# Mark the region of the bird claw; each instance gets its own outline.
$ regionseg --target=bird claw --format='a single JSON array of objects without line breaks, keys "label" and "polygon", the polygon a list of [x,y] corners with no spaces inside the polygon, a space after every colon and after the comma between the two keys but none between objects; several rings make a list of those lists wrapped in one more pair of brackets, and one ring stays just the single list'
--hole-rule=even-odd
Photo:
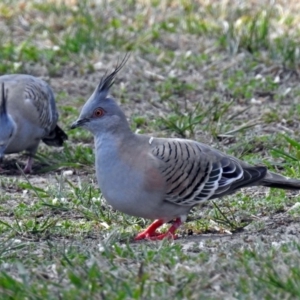
[{"label": "bird claw", "polygon": [[[32,170],[31,167],[27,167],[27,165],[23,170],[24,173],[26,174],[30,174]],[[21,173],[21,172],[20,171],[20,173]]]},{"label": "bird claw", "polygon": [[26,174],[30,174],[32,171],[32,167],[33,161],[32,157],[29,157],[25,167],[24,166],[23,172]]},{"label": "bird claw", "polygon": [[178,228],[181,224],[181,222],[182,222],[180,218],[177,218],[173,223],[172,225],[166,233],[160,233],[156,232],[156,229],[161,226],[164,222],[162,222],[164,221],[159,219],[154,221],[147,229],[140,233],[135,237],[135,240],[140,240],[144,239],[151,240],[162,240],[166,238],[169,239],[174,240],[178,238],[178,237],[175,233]]}]

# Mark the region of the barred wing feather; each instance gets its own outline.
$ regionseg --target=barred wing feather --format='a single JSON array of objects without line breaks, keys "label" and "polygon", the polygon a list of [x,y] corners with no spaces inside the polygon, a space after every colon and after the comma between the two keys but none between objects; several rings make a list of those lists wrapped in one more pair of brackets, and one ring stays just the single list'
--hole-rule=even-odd
[{"label": "barred wing feather", "polygon": [[265,167],[252,167],[230,156],[228,156],[206,145],[188,140],[172,139],[174,140],[162,140],[153,148],[152,153],[156,158],[160,160],[159,168],[166,183],[167,190],[165,200],[179,205],[192,206],[206,200],[215,198],[232,193],[238,188],[249,185],[260,180],[265,176],[267,171]]}]

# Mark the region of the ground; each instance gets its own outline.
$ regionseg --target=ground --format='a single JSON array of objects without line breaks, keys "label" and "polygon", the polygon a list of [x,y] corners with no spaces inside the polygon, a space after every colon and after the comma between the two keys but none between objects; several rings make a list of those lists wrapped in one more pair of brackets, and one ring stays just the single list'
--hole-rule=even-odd
[{"label": "ground", "polygon": [[112,209],[103,198],[96,183],[92,135],[81,129],[70,131],[68,126],[78,117],[81,107],[92,93],[106,70],[112,70],[128,51],[131,56],[110,91],[125,112],[133,131],[156,136],[188,138],[198,140],[253,164],[264,164],[274,171],[290,177],[300,178],[299,158],[300,154],[299,134],[300,127],[299,44],[299,1],[205,1],[51,1],[5,1],[0,2],[0,74],[25,73],[41,77],[50,84],[54,91],[60,116],[59,124],[69,134],[69,139],[63,148],[51,148],[41,144],[35,160],[32,174],[26,176],[19,171],[25,164],[26,154],[7,155],[1,166],[4,170],[0,176],[0,299],[289,299],[300,298],[300,273],[298,263],[300,255],[299,192],[254,187],[244,189],[233,195],[204,204],[191,212],[188,222],[179,229],[179,240],[147,241],[134,242],[133,236],[149,224],[149,220],[127,216]]}]

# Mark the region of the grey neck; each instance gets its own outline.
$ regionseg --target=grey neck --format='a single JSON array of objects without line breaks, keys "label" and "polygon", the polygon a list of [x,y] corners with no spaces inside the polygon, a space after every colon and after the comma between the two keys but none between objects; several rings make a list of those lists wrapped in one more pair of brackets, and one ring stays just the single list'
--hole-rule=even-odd
[{"label": "grey neck", "polygon": [[114,149],[119,147],[125,143],[125,144],[131,139],[134,137],[134,133],[130,130],[129,126],[126,128],[122,127],[124,128],[117,127],[110,131],[106,132],[99,133],[94,136],[95,146],[96,150],[101,152],[104,150],[110,151],[109,149],[113,150]]}]

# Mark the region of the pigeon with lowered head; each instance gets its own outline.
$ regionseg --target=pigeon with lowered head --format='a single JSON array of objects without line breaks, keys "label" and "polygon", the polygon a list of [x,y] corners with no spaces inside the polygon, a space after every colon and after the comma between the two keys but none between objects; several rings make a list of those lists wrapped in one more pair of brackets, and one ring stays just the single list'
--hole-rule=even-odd
[{"label": "pigeon with lowered head", "polygon": [[6,75],[0,76],[1,93],[0,106],[0,159],[3,159],[5,154],[16,153],[26,151],[30,154],[23,172],[30,173],[32,169],[33,157],[37,150],[39,144],[41,140],[45,143],[50,146],[60,147],[67,138],[66,134],[57,124],[58,118],[58,114],[53,93],[49,85],[44,81],[33,76],[27,75],[18,74],[14,75]]}]

